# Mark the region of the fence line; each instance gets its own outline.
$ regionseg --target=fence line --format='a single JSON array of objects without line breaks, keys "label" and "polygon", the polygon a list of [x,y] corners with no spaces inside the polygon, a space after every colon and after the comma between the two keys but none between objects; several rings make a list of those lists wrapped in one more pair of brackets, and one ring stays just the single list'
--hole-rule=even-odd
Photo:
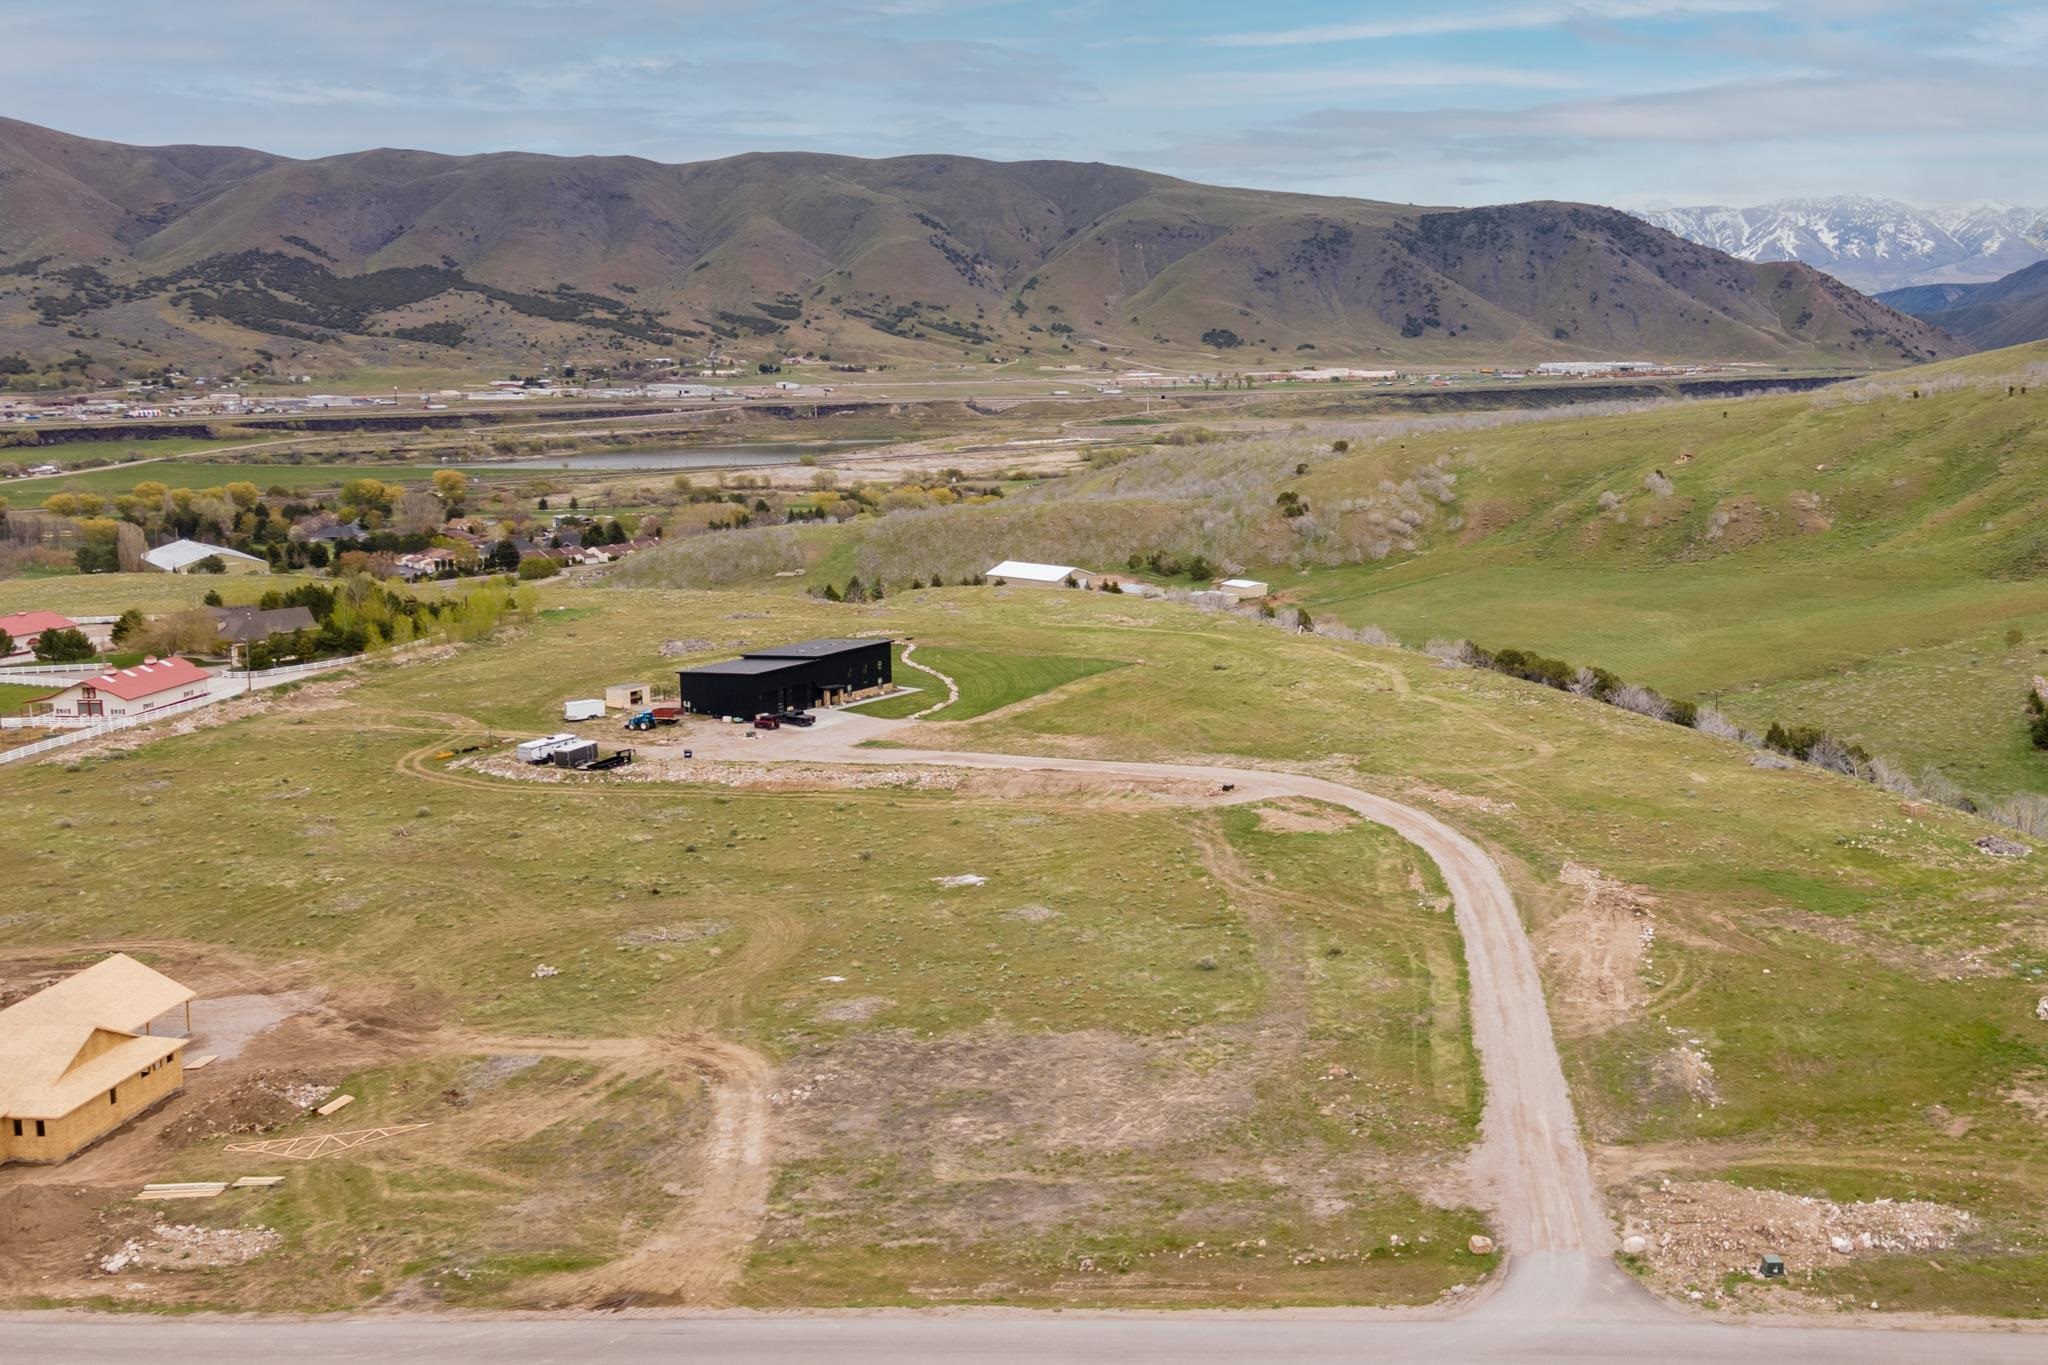
[{"label": "fence line", "polygon": [[[380,656],[362,654],[326,660],[319,660],[250,673],[214,675],[207,695],[177,702],[140,714],[98,722],[18,748],[0,750],[0,766],[149,722],[186,713],[212,703],[293,681],[298,678],[339,669]],[[393,655],[403,653],[403,649],[389,652]]]},{"label": "fence line", "polygon": [[16,762],[59,748],[178,714],[184,714],[210,704],[217,699],[209,695],[182,700],[145,713],[117,718],[17,748],[0,751],[0,764]]}]

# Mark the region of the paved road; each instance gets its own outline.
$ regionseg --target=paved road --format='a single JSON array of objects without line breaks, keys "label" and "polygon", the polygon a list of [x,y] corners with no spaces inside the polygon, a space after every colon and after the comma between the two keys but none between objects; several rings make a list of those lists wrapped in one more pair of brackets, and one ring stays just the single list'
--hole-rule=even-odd
[{"label": "paved road", "polygon": [[487,1361],[494,1365],[744,1362],[748,1365],[937,1365],[1084,1360],[1143,1365],[1189,1362],[1420,1362],[1703,1362],[1714,1365],[1839,1361],[1870,1365],[1960,1361],[2038,1365],[2048,1348],[2041,1335],[1721,1325],[1673,1317],[1645,1324],[1592,1321],[1523,1324],[1495,1317],[1436,1322],[1357,1315],[930,1315],[819,1315],[652,1318],[597,1317],[483,1321],[419,1318],[351,1319],[305,1322],[41,1317],[0,1321],[0,1357],[39,1365],[142,1360],[155,1365],[217,1365],[225,1361],[349,1362]]}]

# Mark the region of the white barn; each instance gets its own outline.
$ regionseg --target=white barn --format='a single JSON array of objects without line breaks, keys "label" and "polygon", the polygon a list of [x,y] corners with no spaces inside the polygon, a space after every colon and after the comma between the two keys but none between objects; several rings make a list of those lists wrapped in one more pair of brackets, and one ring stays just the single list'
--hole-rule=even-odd
[{"label": "white barn", "polygon": [[1066,586],[1070,582],[1082,588],[1093,588],[1096,575],[1071,566],[1045,564],[1025,561],[1005,560],[986,571],[983,577],[989,581],[1018,586],[1054,588]]},{"label": "white barn", "polygon": [[187,573],[207,558],[217,556],[231,574],[240,573],[267,572],[270,566],[267,560],[229,548],[186,539],[181,539],[146,552],[142,557],[143,565],[149,569],[172,573]]}]

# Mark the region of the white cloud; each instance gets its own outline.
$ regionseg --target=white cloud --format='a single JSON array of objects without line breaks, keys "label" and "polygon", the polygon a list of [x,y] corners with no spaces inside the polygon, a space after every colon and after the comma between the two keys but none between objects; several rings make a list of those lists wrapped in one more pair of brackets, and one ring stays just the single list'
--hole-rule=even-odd
[{"label": "white cloud", "polygon": [[1768,13],[1779,8],[1775,0],[1562,0],[1558,3],[1523,4],[1489,9],[1441,11],[1394,19],[1380,19],[1218,35],[1204,40],[1211,45],[1251,47],[1322,45],[1327,43],[1541,30],[1590,21],[1617,22],[1678,19]]}]

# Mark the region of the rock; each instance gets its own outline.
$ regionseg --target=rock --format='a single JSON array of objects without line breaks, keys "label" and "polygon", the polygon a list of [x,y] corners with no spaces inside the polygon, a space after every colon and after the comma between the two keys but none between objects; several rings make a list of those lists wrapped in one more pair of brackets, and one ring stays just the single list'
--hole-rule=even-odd
[{"label": "rock", "polygon": [[1789,770],[1797,766],[1796,761],[1768,750],[1759,750],[1751,754],[1749,761],[1752,767],[1768,770]]},{"label": "rock", "polygon": [[1830,1245],[1832,1250],[1841,1254],[1850,1254],[1854,1248],[1854,1243],[1850,1237],[1838,1234],[1830,1237]]},{"label": "rock", "polygon": [[2038,1001],[2035,1014],[2036,1019],[2048,1021],[2048,996],[2044,996]]},{"label": "rock", "polygon": [[1621,1244],[1621,1249],[1624,1254],[1631,1255],[1643,1255],[1648,1249],[1649,1244],[1647,1238],[1639,1234],[1625,1237]]},{"label": "rock", "polygon": [[1496,1244],[1493,1239],[1484,1235],[1474,1234],[1468,1239],[1468,1249],[1472,1255],[1482,1256],[1494,1254],[1496,1248]]},{"label": "rock", "polygon": [[536,979],[546,979],[560,975],[559,969],[549,965],[543,964],[536,966],[531,975]]},{"label": "rock", "polygon": [[2004,858],[2021,858],[2029,856],[2031,851],[2029,847],[2016,841],[2001,836],[1991,835],[1975,840],[1975,847],[1989,856]]}]

